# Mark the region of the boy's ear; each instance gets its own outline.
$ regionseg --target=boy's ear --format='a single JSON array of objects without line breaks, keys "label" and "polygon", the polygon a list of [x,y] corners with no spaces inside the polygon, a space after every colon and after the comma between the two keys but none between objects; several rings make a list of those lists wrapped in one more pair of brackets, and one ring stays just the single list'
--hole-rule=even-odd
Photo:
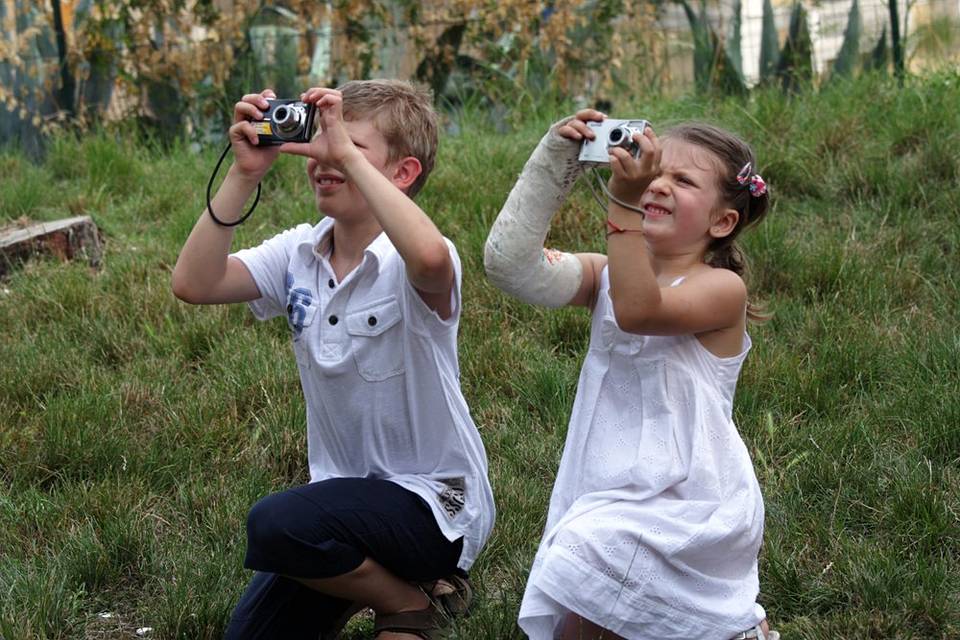
[{"label": "boy's ear", "polygon": [[732,233],[736,227],[740,217],[740,213],[734,209],[726,208],[719,211],[715,216],[709,232],[712,237],[717,239],[725,237]]},{"label": "boy's ear", "polygon": [[413,184],[422,172],[422,166],[420,162],[416,157],[408,156],[401,159],[395,166],[392,180],[397,187],[404,191]]}]

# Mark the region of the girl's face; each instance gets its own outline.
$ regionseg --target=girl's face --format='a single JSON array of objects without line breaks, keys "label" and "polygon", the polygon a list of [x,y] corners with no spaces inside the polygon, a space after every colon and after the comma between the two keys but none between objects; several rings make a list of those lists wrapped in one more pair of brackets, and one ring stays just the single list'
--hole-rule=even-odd
[{"label": "girl's face", "polygon": [[644,229],[645,235],[651,244],[665,249],[682,250],[702,244],[704,249],[712,239],[711,228],[721,204],[718,183],[721,164],[719,159],[708,150],[678,139],[668,138],[662,142],[661,174],[651,182],[641,199],[641,206],[645,212]]}]

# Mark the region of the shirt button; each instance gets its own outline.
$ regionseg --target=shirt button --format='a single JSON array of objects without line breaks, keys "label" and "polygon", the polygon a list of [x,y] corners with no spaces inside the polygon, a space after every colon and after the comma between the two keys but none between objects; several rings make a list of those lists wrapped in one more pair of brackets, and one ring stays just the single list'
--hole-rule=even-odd
[{"label": "shirt button", "polygon": [[338,317],[335,315],[331,315],[328,319],[329,323],[332,325],[336,325],[338,322]]},{"label": "shirt button", "polygon": [[332,289],[333,288],[335,288],[335,283],[333,279],[332,278],[328,280],[328,287]]},{"label": "shirt button", "polygon": [[377,323],[377,318],[374,316],[370,316],[367,321],[369,326],[375,326]]}]

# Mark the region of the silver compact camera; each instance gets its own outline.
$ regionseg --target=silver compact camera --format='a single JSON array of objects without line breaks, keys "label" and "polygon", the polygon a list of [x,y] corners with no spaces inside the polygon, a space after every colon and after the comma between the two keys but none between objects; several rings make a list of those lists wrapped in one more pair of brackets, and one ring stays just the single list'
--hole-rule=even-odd
[{"label": "silver compact camera", "polygon": [[625,148],[634,158],[639,157],[641,149],[640,145],[633,140],[634,135],[638,133],[642,135],[644,130],[650,124],[645,120],[625,120],[608,118],[601,121],[586,121],[587,126],[595,132],[594,140],[584,139],[580,150],[579,159],[580,163],[603,164],[608,164],[610,152],[613,148],[618,147]]},{"label": "silver compact camera", "polygon": [[252,121],[257,132],[260,145],[274,145],[281,144],[285,142],[309,142],[313,134],[316,105],[290,99],[275,99],[267,98],[268,107],[264,112],[264,119]]}]

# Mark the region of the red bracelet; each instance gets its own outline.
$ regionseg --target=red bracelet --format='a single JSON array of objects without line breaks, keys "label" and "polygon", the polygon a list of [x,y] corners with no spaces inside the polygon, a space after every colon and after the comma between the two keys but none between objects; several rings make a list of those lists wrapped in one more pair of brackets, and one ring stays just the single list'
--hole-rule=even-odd
[{"label": "red bracelet", "polygon": [[629,229],[621,227],[608,218],[606,221],[606,224],[608,228],[607,237],[613,234],[618,233],[628,233],[632,232],[637,233],[643,233],[643,229]]}]

